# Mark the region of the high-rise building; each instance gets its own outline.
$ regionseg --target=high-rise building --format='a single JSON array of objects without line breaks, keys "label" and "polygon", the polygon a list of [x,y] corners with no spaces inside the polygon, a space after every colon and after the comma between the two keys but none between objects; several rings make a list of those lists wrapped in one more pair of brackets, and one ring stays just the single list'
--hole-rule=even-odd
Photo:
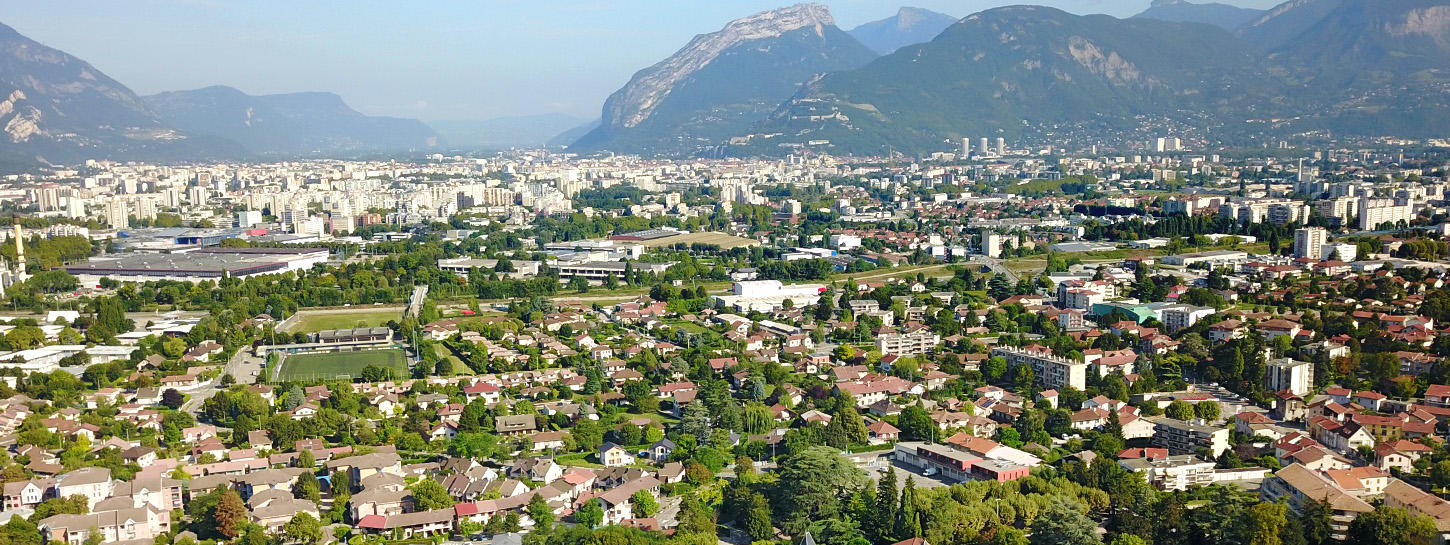
[{"label": "high-rise building", "polygon": [[129,211],[124,200],[117,199],[113,199],[106,202],[104,212],[106,223],[112,227],[118,229],[122,229],[129,228]]},{"label": "high-rise building", "polygon": [[1297,396],[1306,396],[1314,391],[1314,363],[1299,361],[1288,358],[1282,358],[1268,362],[1264,380],[1264,387],[1271,392],[1288,391]]},{"label": "high-rise building", "polygon": [[988,154],[989,145],[989,141],[987,137],[981,137],[979,140],[979,149],[980,153],[984,156]]},{"label": "high-rise building", "polygon": [[999,136],[996,140],[996,153],[1000,156],[1005,156],[1005,138]]},{"label": "high-rise building", "polygon": [[1293,254],[1295,258],[1303,258],[1320,259],[1322,248],[1327,240],[1327,230],[1317,227],[1297,228],[1294,233]]},{"label": "high-rise building", "polygon": [[997,258],[1001,255],[1002,237],[1000,234],[993,232],[986,232],[981,235],[981,246],[983,255],[993,258]]}]

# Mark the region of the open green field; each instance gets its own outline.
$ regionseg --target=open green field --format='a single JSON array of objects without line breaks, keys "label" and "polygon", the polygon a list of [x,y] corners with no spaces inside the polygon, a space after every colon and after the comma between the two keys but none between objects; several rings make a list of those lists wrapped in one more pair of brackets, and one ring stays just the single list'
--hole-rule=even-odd
[{"label": "open green field", "polygon": [[354,309],[320,310],[314,311],[300,310],[295,322],[285,329],[289,332],[313,332],[326,330],[381,326],[391,320],[401,320],[404,309],[397,307],[373,308],[366,307]]},{"label": "open green field", "polygon": [[398,377],[407,377],[409,373],[405,352],[401,349],[391,348],[387,349],[344,352],[287,355],[281,362],[275,381],[297,381],[331,380],[358,377],[366,365],[376,365],[393,368]]},{"label": "open green field", "polygon": [[469,375],[473,374],[471,368],[464,362],[450,351],[447,347],[440,343],[433,345],[434,355],[440,359],[445,359],[451,363],[454,375]]}]

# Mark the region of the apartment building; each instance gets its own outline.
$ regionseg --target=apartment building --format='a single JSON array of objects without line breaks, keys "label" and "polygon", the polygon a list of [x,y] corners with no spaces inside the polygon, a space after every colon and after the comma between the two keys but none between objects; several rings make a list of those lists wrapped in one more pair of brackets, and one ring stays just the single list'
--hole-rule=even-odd
[{"label": "apartment building", "polygon": [[1081,390],[1086,389],[1086,378],[1089,364],[1053,355],[1050,349],[1036,345],[1026,347],[997,347],[992,350],[992,356],[1000,356],[1005,358],[1010,366],[1030,365],[1038,378],[1048,388],[1058,389],[1069,386]]},{"label": "apartment building", "polygon": [[877,348],[882,355],[893,354],[904,356],[911,356],[926,353],[941,342],[940,336],[929,330],[922,329],[914,332],[904,333],[889,333],[878,336],[876,343]]},{"label": "apartment building", "polygon": [[1271,392],[1287,391],[1298,396],[1305,397],[1314,391],[1314,365],[1310,362],[1297,361],[1290,358],[1280,358],[1268,362],[1264,380],[1264,387]]},{"label": "apartment building", "polygon": [[1147,457],[1120,459],[1118,465],[1132,472],[1144,474],[1146,481],[1163,490],[1187,490],[1190,486],[1199,485],[1205,486],[1214,482],[1215,462],[1204,460],[1193,455],[1171,455],[1166,457],[1155,458]]},{"label": "apartment building", "polygon": [[1161,320],[1168,332],[1173,333],[1191,327],[1201,319],[1217,312],[1215,308],[1183,304],[1165,307],[1161,309]]},{"label": "apartment building", "polygon": [[1301,514],[1310,501],[1324,502],[1331,510],[1330,523],[1330,536],[1337,540],[1343,540],[1350,524],[1357,516],[1374,510],[1371,505],[1347,492],[1325,476],[1300,464],[1295,463],[1280,470],[1264,481],[1260,490],[1261,500],[1273,502],[1283,499],[1294,514]]},{"label": "apartment building", "polygon": [[1327,230],[1320,227],[1297,228],[1294,233],[1293,254],[1295,258],[1308,258],[1317,260],[1321,258],[1322,248],[1327,241]]},{"label": "apartment building", "polygon": [[1206,449],[1209,456],[1216,458],[1230,447],[1229,442],[1229,429],[1163,417],[1152,420],[1154,424],[1153,445],[1167,449],[1173,454],[1196,454],[1202,449]]},{"label": "apartment building", "polygon": [[1380,199],[1362,198],[1359,203],[1360,221],[1359,229],[1364,230],[1377,229],[1380,225],[1385,223],[1396,224],[1400,221],[1412,221],[1415,217],[1414,207],[1408,202],[1403,203],[1396,199]]}]

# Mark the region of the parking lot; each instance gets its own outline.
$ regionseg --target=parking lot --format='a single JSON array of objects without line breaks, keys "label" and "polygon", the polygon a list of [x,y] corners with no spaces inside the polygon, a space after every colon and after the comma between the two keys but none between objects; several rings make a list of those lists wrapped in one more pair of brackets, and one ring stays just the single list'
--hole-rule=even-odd
[{"label": "parking lot", "polygon": [[892,460],[891,451],[879,451],[852,455],[849,457],[875,480],[880,478],[884,473],[888,469],[896,473],[897,489],[903,488],[908,477],[912,479],[916,487],[932,488],[946,486],[954,483],[942,480],[934,476],[925,475],[921,469],[907,464],[897,463]]}]

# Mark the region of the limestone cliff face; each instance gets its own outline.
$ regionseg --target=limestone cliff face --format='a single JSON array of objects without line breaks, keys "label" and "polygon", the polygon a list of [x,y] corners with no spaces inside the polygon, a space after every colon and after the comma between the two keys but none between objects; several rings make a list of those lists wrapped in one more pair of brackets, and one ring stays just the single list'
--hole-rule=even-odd
[{"label": "limestone cliff face", "polygon": [[4,99],[0,106],[0,118],[11,141],[20,142],[42,137],[63,137],[84,140],[101,140],[114,135],[116,131],[160,128],[160,122],[132,91],[80,59],[31,40],[0,23],[0,94]]},{"label": "limestone cliff face", "polygon": [[604,107],[604,124],[632,128],[649,118],[659,104],[681,80],[705,67],[729,49],[751,41],[776,37],[801,28],[812,28],[817,35],[824,36],[824,27],[834,25],[834,21],[824,5],[803,3],[783,9],[768,11],[730,22],[721,31],[698,36],[669,58],[636,74],[628,84],[609,98]]},{"label": "limestone cliff face", "polygon": [[705,150],[757,120],[795,92],[799,85],[820,73],[859,67],[878,55],[835,26],[831,13],[820,4],[800,4],[786,8],[763,12],[728,23],[720,31],[697,36],[670,57],[635,74],[627,84],[608,98],[603,107],[600,127],[576,141],[572,147],[581,150],[607,150],[634,153],[693,153]]}]

